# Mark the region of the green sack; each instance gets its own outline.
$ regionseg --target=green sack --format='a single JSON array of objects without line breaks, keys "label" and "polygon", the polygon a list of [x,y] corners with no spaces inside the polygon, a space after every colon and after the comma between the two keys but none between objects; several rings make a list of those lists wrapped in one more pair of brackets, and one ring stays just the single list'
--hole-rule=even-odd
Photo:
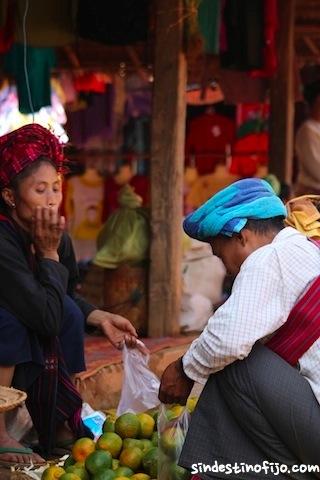
[{"label": "green sack", "polygon": [[141,197],[137,195],[131,187],[127,185],[121,189],[119,196],[119,202],[120,206],[108,219],[98,235],[97,244],[98,251],[93,261],[95,265],[108,269],[116,268],[125,263],[138,263],[148,258],[150,237],[149,220],[146,210],[141,207],[142,203]]}]

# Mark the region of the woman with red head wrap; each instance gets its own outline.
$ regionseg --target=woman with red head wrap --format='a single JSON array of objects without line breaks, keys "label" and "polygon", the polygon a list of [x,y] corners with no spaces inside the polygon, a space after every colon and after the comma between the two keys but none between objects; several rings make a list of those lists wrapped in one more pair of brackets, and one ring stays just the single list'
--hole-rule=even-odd
[{"label": "woman with red head wrap", "polygon": [[[121,348],[124,342],[131,346],[136,345],[136,331],[129,321],[122,317],[99,310],[86,302],[75,293],[78,276],[77,266],[70,238],[64,230],[65,219],[59,215],[59,207],[62,199],[61,186],[61,173],[66,163],[61,145],[56,137],[40,125],[32,124],[23,127],[0,138],[0,322],[0,385],[13,386],[28,391],[27,406],[39,438],[39,450],[42,455],[50,455],[60,443],[89,434],[80,417],[82,401],[71,380],[73,375],[85,369],[83,340],[85,324],[93,325],[101,330],[116,348]],[[22,464],[42,461],[41,457],[19,444],[7,433],[4,414],[0,414],[0,465]]]}]

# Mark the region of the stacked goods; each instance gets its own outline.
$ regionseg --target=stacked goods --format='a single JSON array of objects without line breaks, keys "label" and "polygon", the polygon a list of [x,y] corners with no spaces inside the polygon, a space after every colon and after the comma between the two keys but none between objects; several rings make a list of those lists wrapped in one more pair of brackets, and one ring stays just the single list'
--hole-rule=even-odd
[{"label": "stacked goods", "polygon": [[[166,409],[166,417],[168,421],[168,427],[161,434],[157,431],[158,409],[154,409],[139,414],[125,413],[117,418],[114,412],[109,412],[103,426],[103,434],[95,441],[86,437],[78,439],[72,447],[72,453],[66,460],[63,467],[50,466],[42,474],[42,480],[135,480],[149,480],[158,478],[158,467],[160,455],[167,455],[168,470],[166,474],[166,480],[185,480],[188,476],[187,472],[176,464],[175,453],[181,446],[181,437],[178,430],[175,431],[175,423],[185,408],[179,405],[174,405]],[[187,408],[190,413],[194,410],[197,399],[193,397],[188,400]]]}]

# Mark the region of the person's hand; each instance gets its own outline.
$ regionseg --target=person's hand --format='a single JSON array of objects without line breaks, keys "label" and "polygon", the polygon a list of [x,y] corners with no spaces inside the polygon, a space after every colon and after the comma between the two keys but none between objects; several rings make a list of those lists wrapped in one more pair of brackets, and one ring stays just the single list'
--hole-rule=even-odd
[{"label": "person's hand", "polygon": [[178,360],[172,363],[167,367],[162,375],[160,387],[159,392],[159,400],[163,403],[168,404],[177,403],[181,405],[185,405],[193,387],[194,381],[188,377],[185,373],[183,369],[182,362],[182,358],[179,358]]},{"label": "person's hand", "polygon": [[148,351],[142,342],[138,340],[137,332],[129,320],[119,315],[99,310],[95,310],[87,317],[87,323],[101,329],[101,330],[115,348],[122,350],[124,343],[130,348],[138,348],[143,353],[147,355]]},{"label": "person's hand", "polygon": [[59,215],[57,209],[45,207],[36,207],[32,220],[32,227],[31,232],[34,250],[37,255],[44,258],[48,258],[59,261],[59,257],[57,252],[61,239],[62,234],[65,227],[65,218]]}]

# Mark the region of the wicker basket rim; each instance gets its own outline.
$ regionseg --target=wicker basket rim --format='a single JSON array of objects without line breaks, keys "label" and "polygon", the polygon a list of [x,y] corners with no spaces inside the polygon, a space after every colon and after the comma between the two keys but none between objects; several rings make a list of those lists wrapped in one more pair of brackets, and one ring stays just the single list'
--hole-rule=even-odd
[{"label": "wicker basket rim", "polygon": [[1,386],[0,384],[0,412],[13,409],[14,408],[24,402],[27,397],[26,393],[22,391],[15,389],[16,388]]}]

